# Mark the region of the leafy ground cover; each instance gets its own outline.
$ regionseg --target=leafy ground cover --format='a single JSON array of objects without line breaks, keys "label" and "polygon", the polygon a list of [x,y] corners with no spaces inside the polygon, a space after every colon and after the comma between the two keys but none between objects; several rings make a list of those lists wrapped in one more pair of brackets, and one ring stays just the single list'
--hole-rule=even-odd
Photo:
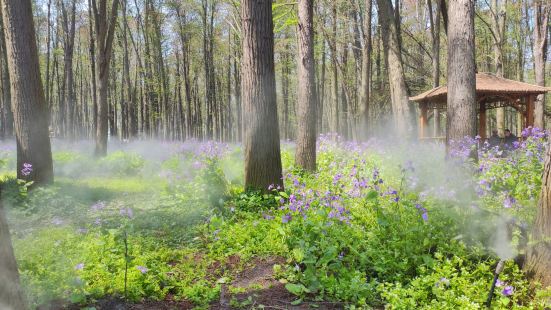
[{"label": "leafy ground cover", "polygon": [[521,309],[543,308],[550,292],[530,286],[515,261],[523,254],[525,233],[531,224],[539,191],[546,134],[536,130],[526,130],[526,140],[507,152],[480,146],[477,163],[469,159],[477,139],[457,142],[453,158],[445,158],[444,146],[438,144],[390,145],[374,140],[367,143],[344,142],[331,135],[320,137],[318,149],[319,172],[313,176],[293,168],[293,144],[284,144],[283,151],[285,189],[270,187],[271,194],[245,193],[242,188],[242,160],[240,146],[209,142],[161,143],[138,142],[111,146],[112,154],[101,160],[92,159],[91,145],[84,143],[54,143],[55,185],[27,192],[26,185],[14,179],[14,150],[6,144],[1,151],[4,165],[3,202],[7,208],[18,262],[28,300],[38,309],[59,308],[116,309],[123,306],[132,309],[210,308],[215,309],[265,307],[307,309],[313,307],[336,309],[360,307],[402,309],[478,309],[484,307],[493,276],[493,270],[499,259],[506,259],[506,268],[500,276],[492,308]]}]

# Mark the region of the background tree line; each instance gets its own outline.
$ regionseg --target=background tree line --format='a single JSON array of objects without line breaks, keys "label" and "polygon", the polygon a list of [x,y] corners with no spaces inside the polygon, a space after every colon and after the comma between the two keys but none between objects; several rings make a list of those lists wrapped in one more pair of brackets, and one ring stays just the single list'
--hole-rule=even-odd
[{"label": "background tree line", "polygon": [[[108,136],[122,140],[155,138],[171,140],[208,139],[223,141],[242,141],[241,59],[242,17],[239,1],[202,0],[34,0],[33,7],[41,74],[48,109],[51,136],[68,139],[95,138],[100,140],[99,153]],[[378,0],[328,1],[317,1],[313,14],[313,40],[317,113],[317,132],[335,132],[348,139],[358,139],[389,129],[388,122],[393,120],[402,133],[414,129],[415,107],[407,102],[408,96],[447,82],[446,71],[440,67],[447,57],[447,2],[442,0]],[[545,1],[490,0],[475,2],[476,67],[478,71],[492,72],[499,76],[542,84],[550,66],[545,67],[549,38],[549,8]],[[295,139],[297,131],[298,69],[296,59],[298,49],[297,30],[298,16],[296,3],[277,0],[273,2],[274,49],[278,114],[281,139]],[[11,109],[5,35],[0,36],[1,110],[0,136],[13,137],[13,113]],[[507,109],[498,109],[488,116],[489,130],[509,128],[520,130],[515,111]],[[445,114],[430,113],[435,135],[443,134]]]}]

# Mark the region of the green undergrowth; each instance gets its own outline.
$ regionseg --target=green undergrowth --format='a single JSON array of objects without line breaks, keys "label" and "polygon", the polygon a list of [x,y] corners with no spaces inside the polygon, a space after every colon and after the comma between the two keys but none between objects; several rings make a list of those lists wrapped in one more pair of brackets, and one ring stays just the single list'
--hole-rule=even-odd
[{"label": "green undergrowth", "polygon": [[[28,191],[9,172],[3,176],[3,201],[7,208],[22,281],[29,301],[34,307],[58,298],[85,306],[99,299],[114,296],[123,297],[132,301],[172,299],[189,301],[203,309],[219,298],[222,285],[231,283],[248,264],[260,258],[277,257],[283,262],[274,266],[274,275],[295,297],[294,301],[338,301],[349,307],[385,307],[391,309],[480,309],[484,306],[498,258],[487,241],[492,239],[492,226],[472,224],[490,218],[456,199],[445,199],[434,192],[420,189],[430,183],[423,176],[428,168],[438,164],[438,159],[430,158],[413,168],[398,155],[354,149],[341,145],[322,146],[318,156],[318,171],[314,176],[294,168],[292,148],[284,147],[283,158],[285,189],[271,188],[269,193],[243,192],[241,152],[238,148],[213,144],[190,147],[153,160],[134,152],[117,151],[105,159],[97,160],[74,151],[61,151],[54,154],[57,177],[53,185]],[[494,309],[542,309],[547,292],[531,287],[513,260],[508,260],[493,301]],[[435,175],[435,183],[444,182],[446,175]]]}]

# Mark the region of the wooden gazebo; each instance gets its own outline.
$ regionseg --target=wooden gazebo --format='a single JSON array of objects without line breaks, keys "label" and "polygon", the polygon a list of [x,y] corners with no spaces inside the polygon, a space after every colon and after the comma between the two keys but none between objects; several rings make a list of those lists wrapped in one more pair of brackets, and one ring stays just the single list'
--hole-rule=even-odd
[{"label": "wooden gazebo", "polygon": [[[551,88],[539,86],[522,82],[501,78],[489,73],[476,73],[476,94],[478,110],[478,116],[479,125],[478,130],[479,134],[482,139],[486,138],[486,110],[502,107],[512,107],[521,113],[523,121],[523,127],[533,126],[534,122],[534,104],[536,96],[551,91]],[[410,100],[418,103],[420,108],[419,131],[419,135],[420,139],[427,138],[426,131],[428,124],[428,112],[432,109],[445,110],[447,105],[447,86],[440,86],[410,98]]]}]

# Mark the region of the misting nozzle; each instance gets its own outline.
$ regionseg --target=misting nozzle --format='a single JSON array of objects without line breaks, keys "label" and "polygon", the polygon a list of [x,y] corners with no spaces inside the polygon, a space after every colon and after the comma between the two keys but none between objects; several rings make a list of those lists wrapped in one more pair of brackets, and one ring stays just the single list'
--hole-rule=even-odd
[{"label": "misting nozzle", "polygon": [[495,270],[495,274],[498,275],[503,271],[504,267],[504,260],[500,260],[497,265]]}]

